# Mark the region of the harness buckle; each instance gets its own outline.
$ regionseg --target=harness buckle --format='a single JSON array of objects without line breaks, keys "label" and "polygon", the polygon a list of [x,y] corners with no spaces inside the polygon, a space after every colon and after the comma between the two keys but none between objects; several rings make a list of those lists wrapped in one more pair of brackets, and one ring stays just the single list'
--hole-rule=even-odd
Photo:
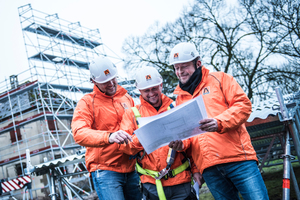
[{"label": "harness buckle", "polygon": [[173,170],[169,170],[168,172],[164,177],[165,180],[168,180],[168,178],[172,178],[176,176],[174,175],[173,174]]},{"label": "harness buckle", "polygon": [[167,175],[170,169],[167,169],[165,168],[161,170],[158,174],[160,176],[155,177],[156,180],[160,180],[162,178]]}]

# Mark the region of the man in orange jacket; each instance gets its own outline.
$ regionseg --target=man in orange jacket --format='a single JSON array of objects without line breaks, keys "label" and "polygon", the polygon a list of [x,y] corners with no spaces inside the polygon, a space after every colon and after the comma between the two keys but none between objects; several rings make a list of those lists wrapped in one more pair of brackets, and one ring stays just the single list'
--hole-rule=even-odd
[{"label": "man in orange jacket", "polygon": [[119,130],[122,117],[126,109],[134,106],[134,102],[125,89],[117,84],[116,78],[117,74],[116,66],[107,58],[101,58],[99,57],[92,61],[89,67],[91,76],[91,80],[94,84],[93,92],[85,95],[78,103],[73,116],[72,127],[73,135],[76,142],[81,145],[86,147],[86,166],[92,177],[95,190],[101,200],[141,200],[141,194],[138,188],[139,178],[135,170],[135,161],[129,160],[129,156],[118,150],[118,145],[132,139],[126,132]]},{"label": "man in orange jacket", "polygon": [[[138,153],[139,157],[137,161],[136,171],[140,173],[142,186],[143,198],[145,200],[168,199],[176,200],[193,199],[191,192],[191,175],[189,162],[186,156],[185,152],[172,152],[175,153],[174,163],[170,165],[167,159],[170,148],[167,146],[162,147],[149,154],[143,152],[143,148],[135,135],[132,138],[133,142],[132,143],[120,145],[120,149],[130,155],[134,155]],[[132,134],[139,127],[136,121],[138,117],[147,117],[156,115],[166,111],[172,107],[173,100],[162,93],[162,77],[154,67],[142,67],[136,74],[136,86],[139,90],[141,94],[140,98],[141,104],[127,110],[123,116],[123,118],[120,129]],[[169,169],[169,171],[166,175],[159,178],[158,172],[162,172]],[[199,172],[197,168],[193,165],[192,169],[194,173]],[[189,144],[186,144],[187,150]]]},{"label": "man in orange jacket", "polygon": [[[245,200],[249,200],[268,199],[268,194],[263,180],[257,166],[257,160],[256,153],[251,143],[251,140],[244,124],[251,113],[251,103],[247,96],[239,85],[232,76],[222,72],[211,72],[201,65],[200,57],[195,45],[191,43],[184,42],[176,45],[172,50],[169,57],[170,63],[174,68],[175,73],[179,80],[179,84],[173,93],[177,95],[176,104],[179,105],[202,94],[208,116],[208,118],[199,121],[199,128],[207,132],[194,137],[190,138],[193,158],[195,163],[200,170],[211,192],[215,199],[240,199],[238,193],[239,191]],[[181,150],[183,145],[181,141],[170,142],[169,146],[177,150]]]}]

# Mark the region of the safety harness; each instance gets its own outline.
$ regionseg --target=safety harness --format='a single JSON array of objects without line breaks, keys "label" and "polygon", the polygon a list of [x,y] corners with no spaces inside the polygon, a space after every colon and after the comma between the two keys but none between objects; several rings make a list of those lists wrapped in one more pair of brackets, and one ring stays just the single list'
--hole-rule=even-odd
[{"label": "safety harness", "polygon": [[[142,156],[136,160],[136,170],[139,174],[146,175],[150,176],[155,179],[156,187],[159,199],[162,200],[166,200],[165,193],[164,195],[163,187],[161,182],[161,178],[164,178],[166,181],[168,178],[172,178],[174,177],[178,174],[184,171],[190,167],[189,159],[185,159],[185,160],[182,165],[174,169],[170,169],[175,159],[176,153],[176,151],[171,148],[169,148],[169,150],[166,162],[167,162],[167,167],[160,171],[160,172],[142,168],[141,164],[139,164],[138,160],[140,160],[144,157],[145,153],[145,151],[144,151]],[[136,122],[138,126],[139,127],[140,127],[137,119],[142,116],[141,115],[139,111],[136,107],[131,108],[135,116]],[[172,103],[168,106],[167,110],[169,110],[174,107],[173,103]]]}]

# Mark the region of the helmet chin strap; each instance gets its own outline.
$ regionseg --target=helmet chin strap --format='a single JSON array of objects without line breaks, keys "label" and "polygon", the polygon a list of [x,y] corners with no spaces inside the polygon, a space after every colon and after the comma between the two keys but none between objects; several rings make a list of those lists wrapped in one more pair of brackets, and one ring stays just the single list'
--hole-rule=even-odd
[{"label": "helmet chin strap", "polygon": [[109,96],[113,96],[114,95],[109,95],[102,91],[98,86],[98,85],[95,84],[97,88],[98,88],[100,92],[104,94]]},{"label": "helmet chin strap", "polygon": [[104,94],[106,94],[98,87],[99,86],[95,84],[96,86],[99,90],[101,92]]}]

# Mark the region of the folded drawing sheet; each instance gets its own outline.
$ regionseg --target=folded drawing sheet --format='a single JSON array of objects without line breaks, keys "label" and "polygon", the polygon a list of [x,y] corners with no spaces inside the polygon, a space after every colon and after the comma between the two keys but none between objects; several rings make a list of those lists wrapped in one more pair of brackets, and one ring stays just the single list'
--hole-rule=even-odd
[{"label": "folded drawing sheet", "polygon": [[207,115],[205,107],[202,96],[201,95],[191,100],[172,109],[158,115],[150,117],[142,117],[138,119],[140,126],[135,132],[140,142],[143,146],[145,150],[148,154],[159,148],[168,144],[172,141],[179,140],[183,140],[194,136],[200,134],[204,132],[199,129],[199,120],[207,118]]}]

